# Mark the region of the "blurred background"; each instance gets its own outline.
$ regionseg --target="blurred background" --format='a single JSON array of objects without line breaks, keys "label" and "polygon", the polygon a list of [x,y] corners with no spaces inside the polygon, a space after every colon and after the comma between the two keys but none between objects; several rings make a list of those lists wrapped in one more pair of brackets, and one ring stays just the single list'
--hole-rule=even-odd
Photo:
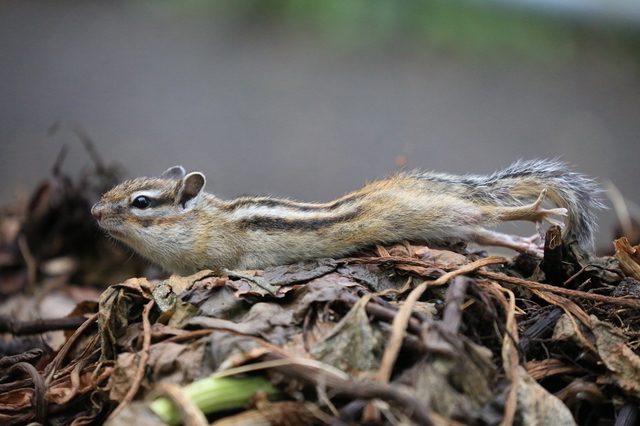
[{"label": "blurred background", "polygon": [[[581,172],[615,184],[627,199],[640,201],[637,161],[640,151],[640,3],[634,0],[445,1],[441,0],[299,0],[81,1],[42,2],[25,0],[0,3],[0,204],[8,204],[17,192],[29,192],[48,175],[63,144],[70,148],[62,169],[73,175],[92,163],[73,133],[64,129],[51,137],[46,130],[58,120],[77,123],[87,131],[106,163],[119,163],[130,177],[158,174],[175,163],[207,174],[207,190],[225,198],[246,194],[266,194],[310,201],[327,201],[404,167],[456,173],[490,173],[520,159],[559,157]],[[601,214],[600,244],[609,244],[615,214],[611,210]]]}]

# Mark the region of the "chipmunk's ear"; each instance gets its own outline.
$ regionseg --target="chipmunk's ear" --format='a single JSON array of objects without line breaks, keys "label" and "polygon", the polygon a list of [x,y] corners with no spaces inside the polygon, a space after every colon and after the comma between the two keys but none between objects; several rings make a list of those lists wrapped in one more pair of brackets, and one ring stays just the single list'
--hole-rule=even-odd
[{"label": "chipmunk's ear", "polygon": [[185,169],[181,166],[177,165],[179,166],[174,166],[168,169],[164,172],[162,173],[161,178],[173,179],[177,180],[180,179],[185,176]]},{"label": "chipmunk's ear", "polygon": [[203,188],[206,182],[205,176],[199,172],[192,172],[182,178],[179,184],[180,187],[178,192],[178,196],[179,204],[186,208],[188,203],[199,195]]}]

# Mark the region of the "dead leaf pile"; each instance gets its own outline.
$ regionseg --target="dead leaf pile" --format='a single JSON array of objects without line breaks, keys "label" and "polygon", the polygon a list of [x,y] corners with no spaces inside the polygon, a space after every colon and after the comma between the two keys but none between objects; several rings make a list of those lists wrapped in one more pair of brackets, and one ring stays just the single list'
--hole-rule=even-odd
[{"label": "dead leaf pile", "polygon": [[[458,246],[439,250],[405,243],[391,247],[376,247],[356,258],[314,260],[257,271],[207,270],[188,277],[173,276],[163,280],[131,278],[110,286],[99,295],[99,303],[79,302],[69,317],[48,321],[24,321],[14,317],[0,318],[0,331],[4,333],[0,363],[0,423],[11,425],[31,423],[70,425],[101,424],[231,424],[271,424],[568,425],[606,425],[637,418],[640,395],[640,361],[638,346],[640,314],[639,248],[618,239],[616,257],[596,258],[582,251],[574,242],[561,242],[557,228],[549,229],[543,262],[521,254],[510,261]],[[27,235],[24,218],[21,226],[6,225],[15,216],[3,216],[3,229],[14,229],[13,241],[3,230],[0,289],[14,288],[20,276],[39,290],[50,277],[44,267],[62,251],[47,252],[44,242],[34,243],[37,232],[27,239],[28,252],[10,244]],[[42,342],[39,332],[67,329],[58,348]]]}]

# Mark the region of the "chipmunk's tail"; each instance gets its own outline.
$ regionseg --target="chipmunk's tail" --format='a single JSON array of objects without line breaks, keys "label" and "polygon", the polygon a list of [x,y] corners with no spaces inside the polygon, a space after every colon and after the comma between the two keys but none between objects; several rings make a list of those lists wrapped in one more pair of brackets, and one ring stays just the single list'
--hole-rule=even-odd
[{"label": "chipmunk's tail", "polygon": [[562,236],[565,241],[576,239],[583,248],[593,250],[594,246],[594,235],[597,228],[595,210],[607,207],[599,199],[602,190],[594,180],[570,170],[567,164],[554,160],[533,160],[531,161],[518,161],[505,170],[496,173],[490,177],[496,184],[492,192],[495,197],[503,197],[507,194],[520,202],[538,197],[543,189],[547,188],[547,197],[553,203],[568,210],[568,216]]}]

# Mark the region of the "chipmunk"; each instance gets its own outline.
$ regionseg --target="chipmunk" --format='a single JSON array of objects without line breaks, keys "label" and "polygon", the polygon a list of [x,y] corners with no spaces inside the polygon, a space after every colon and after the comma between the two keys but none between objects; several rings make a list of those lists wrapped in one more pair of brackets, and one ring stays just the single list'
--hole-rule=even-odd
[{"label": "chipmunk", "polygon": [[[540,234],[542,221],[563,225],[549,215],[568,216],[562,235],[565,239],[574,238],[586,249],[592,248],[595,225],[594,209],[604,207],[598,198],[599,188],[591,179],[568,170],[565,164],[555,161],[536,160],[517,162],[503,171],[487,176],[468,175],[460,176],[430,172],[401,173],[369,184],[360,190],[328,203],[306,203],[267,197],[242,197],[226,202],[203,190],[206,180],[201,172],[186,173],[181,166],[171,167],[159,177],[144,177],[126,181],[107,192],[91,211],[101,227],[112,236],[128,245],[143,256],[174,273],[188,275],[202,269],[262,269],[267,266],[292,263],[311,258],[344,256],[367,246],[405,241],[422,242],[456,239],[470,240],[483,245],[503,246],[539,257],[543,252],[535,237],[525,238],[496,232],[486,228],[499,222],[520,220],[536,222]],[[545,209],[540,205],[547,196],[559,208]]]}]

